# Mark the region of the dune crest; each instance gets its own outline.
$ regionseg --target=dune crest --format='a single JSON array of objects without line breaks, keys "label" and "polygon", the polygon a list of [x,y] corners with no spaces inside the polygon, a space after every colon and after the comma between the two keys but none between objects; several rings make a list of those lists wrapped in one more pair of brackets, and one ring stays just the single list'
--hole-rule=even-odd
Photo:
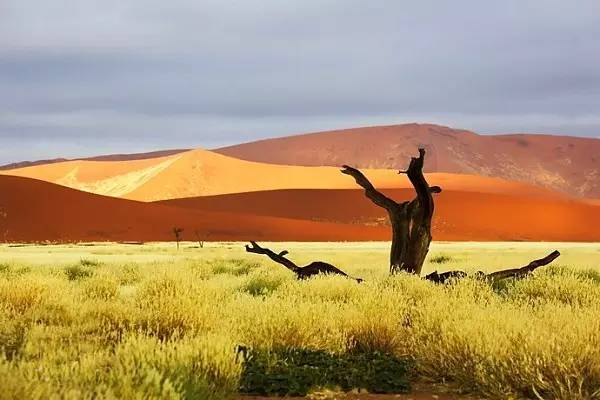
[{"label": "dune crest", "polygon": [[87,192],[114,197],[123,197],[135,190],[167,168],[178,159],[178,155],[167,159],[155,165],[142,169],[133,171],[103,179],[90,182],[78,181],[78,172],[82,166],[77,166],[66,175],[56,180],[57,184]]},{"label": "dune crest", "polygon": [[[145,160],[127,161],[72,161],[5,171],[0,170],[0,174],[34,178],[93,193],[142,201],[153,201],[201,196],[281,189],[356,189],[356,183],[341,173],[338,167],[311,167],[276,165],[240,160],[205,150],[197,149],[172,156]],[[530,195],[548,195],[550,191],[529,185],[495,178],[447,173],[428,173],[427,178],[431,184],[439,185],[448,190],[463,190],[490,193],[512,193],[521,192]],[[390,169],[364,169],[363,171],[378,188],[411,188],[407,178]]]},{"label": "dune crest", "polygon": [[221,154],[247,160],[277,164],[312,166],[326,166],[350,164],[360,168],[403,168],[409,158],[420,145],[427,149],[428,159],[425,166],[425,172],[444,172],[488,176],[523,182],[547,188],[574,196],[600,198],[600,140],[596,138],[529,134],[491,135],[480,135],[470,131],[429,124],[412,124],[366,127],[320,132],[263,140],[216,149]]}]

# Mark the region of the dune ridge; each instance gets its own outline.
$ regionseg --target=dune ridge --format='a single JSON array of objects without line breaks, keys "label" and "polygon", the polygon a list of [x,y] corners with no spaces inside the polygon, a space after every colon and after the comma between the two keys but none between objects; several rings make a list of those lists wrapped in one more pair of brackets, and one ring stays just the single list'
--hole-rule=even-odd
[{"label": "dune ridge", "polygon": [[246,160],[276,164],[312,166],[330,166],[350,163],[361,168],[402,169],[418,147],[424,147],[428,150],[425,171],[481,175],[528,183],[576,196],[595,198],[600,198],[600,139],[562,136],[530,134],[482,135],[469,131],[430,124],[412,124],[366,127],[311,133],[263,140],[215,149],[218,153]]},{"label": "dune ridge", "polygon": [[[276,165],[245,161],[221,155],[207,150],[198,149],[170,156],[143,160],[123,161],[71,161],[4,171],[0,171],[0,175],[11,175],[38,179],[89,192],[142,201],[154,201],[189,197],[281,189],[355,189],[356,185],[353,179],[340,173],[337,167],[311,167]],[[511,193],[522,192],[531,195],[548,195],[548,190],[517,182],[510,182],[503,179],[446,173],[428,173],[427,177],[431,184],[441,185],[446,189],[477,191],[492,193]],[[363,171],[378,188],[411,188],[406,176],[398,174],[396,170],[366,169]]]}]

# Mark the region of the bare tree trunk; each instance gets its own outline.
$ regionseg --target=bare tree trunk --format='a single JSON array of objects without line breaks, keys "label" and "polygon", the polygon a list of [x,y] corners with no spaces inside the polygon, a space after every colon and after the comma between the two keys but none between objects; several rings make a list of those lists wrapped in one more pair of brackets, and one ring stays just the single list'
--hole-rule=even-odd
[{"label": "bare tree trunk", "polygon": [[441,188],[437,186],[430,187],[423,174],[425,149],[419,149],[419,157],[413,157],[407,170],[398,173],[406,173],[416,192],[417,197],[411,201],[399,203],[389,198],[374,188],[370,181],[357,169],[344,165],[341,172],[353,177],[358,184],[365,189],[365,195],[375,204],[387,210],[392,228],[392,242],[390,254],[390,270],[392,274],[402,271],[414,274],[420,275],[432,239],[431,232],[431,222],[434,210],[434,205],[432,193],[441,193]]}]

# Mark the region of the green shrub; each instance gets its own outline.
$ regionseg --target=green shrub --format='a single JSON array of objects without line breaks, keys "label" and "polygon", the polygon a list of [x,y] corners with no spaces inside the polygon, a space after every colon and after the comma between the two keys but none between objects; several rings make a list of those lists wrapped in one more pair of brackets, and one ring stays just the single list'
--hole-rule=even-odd
[{"label": "green shrub", "polygon": [[247,260],[241,259],[218,259],[211,262],[210,266],[211,264],[213,274],[230,274],[235,276],[246,275],[254,269],[258,268],[260,264],[255,262],[251,262]]},{"label": "green shrub", "polygon": [[11,270],[11,268],[10,264],[6,263],[0,263],[0,274],[10,274]]},{"label": "green shrub", "polygon": [[98,266],[102,265],[102,263],[96,260],[85,259],[81,259],[80,261],[80,265],[84,267],[98,267]]},{"label": "green shrub", "polygon": [[283,282],[281,275],[261,273],[251,275],[244,285],[242,286],[242,290],[254,296],[269,295],[280,287]]},{"label": "green shrub", "polygon": [[90,268],[77,264],[78,265],[67,266],[64,271],[69,281],[73,281],[80,280],[92,276],[93,272]]},{"label": "green shrub", "polygon": [[12,319],[10,320],[3,320],[0,326],[0,359],[2,355],[9,361],[17,357],[20,353],[26,342],[27,334],[27,327],[22,321]]},{"label": "green shrub", "polygon": [[432,257],[431,257],[429,261],[432,263],[439,264],[444,264],[453,261],[453,258],[450,256],[443,254],[439,254],[441,255],[436,255]]},{"label": "green shrub", "polygon": [[345,391],[356,389],[365,389],[373,393],[403,393],[410,390],[409,379],[409,362],[384,353],[350,353],[334,354],[318,350],[292,348],[267,351],[251,351],[245,355],[240,385],[240,392],[250,394],[304,396],[313,390],[321,388],[340,388]]}]

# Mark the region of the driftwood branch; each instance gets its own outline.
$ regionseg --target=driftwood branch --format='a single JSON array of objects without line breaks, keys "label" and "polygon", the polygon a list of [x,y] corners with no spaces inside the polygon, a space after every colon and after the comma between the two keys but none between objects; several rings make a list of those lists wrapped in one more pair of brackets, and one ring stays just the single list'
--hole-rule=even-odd
[{"label": "driftwood branch", "polygon": [[[534,260],[527,265],[519,268],[508,269],[486,274],[481,271],[476,272],[476,277],[491,281],[495,281],[510,278],[521,278],[525,277],[540,267],[547,265],[560,256],[560,252],[556,250],[541,259]],[[445,283],[453,279],[458,279],[466,277],[468,275],[463,271],[450,271],[439,274],[436,270],[426,276],[425,279],[436,283]]]},{"label": "driftwood branch", "polygon": [[300,267],[285,257],[289,252],[286,250],[277,253],[267,248],[263,248],[255,242],[251,241],[251,246],[247,245],[245,247],[247,252],[264,255],[268,256],[271,260],[283,265],[290,270],[295,273],[298,279],[305,279],[320,274],[335,274],[344,276],[357,281],[358,283],[362,282],[361,278],[352,277],[336,267],[330,264],[324,262],[318,261],[313,262],[306,266]]}]

